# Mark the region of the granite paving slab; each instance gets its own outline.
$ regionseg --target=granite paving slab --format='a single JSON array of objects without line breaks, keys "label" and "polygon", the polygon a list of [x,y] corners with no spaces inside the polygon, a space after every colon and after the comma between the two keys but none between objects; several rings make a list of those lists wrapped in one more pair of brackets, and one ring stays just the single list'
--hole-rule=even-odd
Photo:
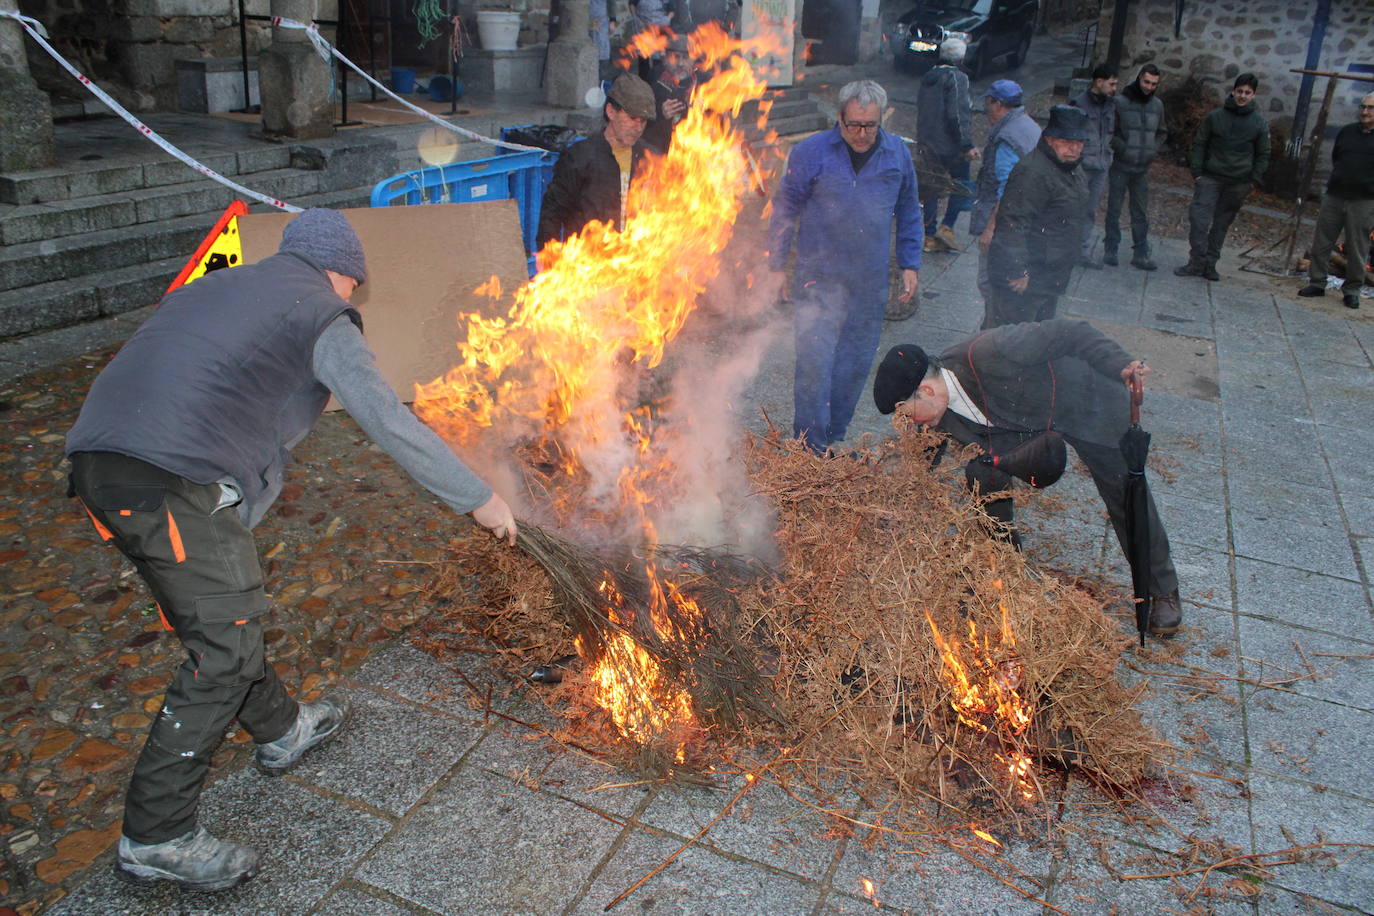
[{"label": "granite paving slab", "polygon": [[1238,608],[1242,613],[1274,619],[1290,625],[1318,630],[1367,645],[1374,644],[1374,625],[1371,621],[1368,599],[1364,588],[1360,583],[1307,571],[1236,557]]},{"label": "granite paving slab", "polygon": [[1256,852],[1275,851],[1316,843],[1361,844],[1325,849],[1315,862],[1277,867],[1271,884],[1293,893],[1311,896],[1328,903],[1368,914],[1374,907],[1374,850],[1371,846],[1370,824],[1374,822],[1374,802],[1367,797],[1352,797],[1327,787],[1258,773],[1250,779],[1253,802]]},{"label": "granite paving slab", "polygon": [[481,738],[481,727],[406,701],[362,689],[349,691],[354,705],[353,716],[338,739],[302,760],[292,772],[293,776],[400,817],[443,775]]},{"label": "granite paving slab", "polygon": [[[836,840],[828,834],[828,825],[819,813],[789,796],[777,786],[764,781],[744,795],[730,813],[717,822],[701,840],[707,846],[763,863],[774,869],[817,880],[824,877],[835,852]],[[743,785],[743,776],[735,775],[723,780],[719,789],[707,789],[668,786],[661,790],[639,819],[644,824],[690,839],[715,818]],[[811,792],[799,789],[808,798]]]},{"label": "granite paving slab", "polygon": [[1259,517],[1232,512],[1232,528],[1237,558],[1255,559],[1357,581],[1359,575],[1348,534],[1341,529],[1311,526],[1275,517]]},{"label": "granite paving slab", "polygon": [[131,886],[115,877],[111,869],[100,870],[48,912],[65,916],[116,916],[156,916],[167,913],[194,913],[198,916],[240,916],[245,913],[291,915],[307,912],[393,828],[391,822],[300,785],[293,777],[272,779],[246,768],[211,785],[201,797],[200,822],[222,839],[252,845],[263,853],[263,869],[254,880],[222,894],[209,895],[183,892],[167,884],[146,888]]},{"label": "granite paving slab", "polygon": [[427,913],[433,911],[422,911],[410,904],[403,907],[388,899],[385,893],[364,885],[350,886],[344,885],[331,892],[312,913],[312,916],[417,916],[417,913]]},{"label": "granite paving slab", "polygon": [[495,672],[483,656],[470,652],[445,652],[443,661],[413,645],[415,635],[411,634],[408,639],[375,652],[354,675],[354,680],[424,705],[459,719],[477,721],[483,718],[482,709],[475,707],[471,686],[477,689],[480,702],[490,701],[494,709],[508,711],[524,702],[523,691],[516,688]]},{"label": "granite paving slab", "polygon": [[1242,615],[1237,621],[1244,652],[1243,663],[1247,677],[1262,682],[1272,682],[1306,697],[1357,707],[1368,712],[1374,712],[1374,649],[1368,642],[1358,642],[1274,621]]},{"label": "granite paving slab", "polygon": [[473,767],[460,770],[355,870],[354,877],[402,899],[450,916],[474,914],[559,914],[580,898],[582,888],[622,829],[618,825],[568,802]]},{"label": "granite paving slab", "polygon": [[966,839],[955,837],[950,841],[962,847],[965,855],[946,849],[916,853],[879,848],[869,850],[856,837],[849,840],[831,878],[834,890],[850,898],[835,911],[857,915],[865,904],[871,913],[875,907],[863,897],[864,878],[874,882],[877,899],[885,906],[905,913],[942,914],[996,913],[1005,916],[1039,916],[1044,908],[1026,895],[991,878],[975,862],[1041,900],[1048,892],[1052,851],[1047,844],[1003,837],[1001,850],[967,832]]},{"label": "granite paving slab", "polygon": [[[611,911],[666,916],[774,916],[785,913],[803,914],[812,912],[822,892],[819,884],[715,854],[708,849],[692,846]],[[596,876],[589,889],[568,916],[601,916],[610,902],[658,866],[682,845],[680,840],[639,830],[632,833]]]},{"label": "granite paving slab", "polygon": [[1368,760],[1374,751],[1374,712],[1270,689],[1256,689],[1242,684],[1252,767],[1258,771],[1321,785],[1374,802],[1374,788],[1363,766],[1352,765],[1352,761]]},{"label": "granite paving slab", "polygon": [[[1233,591],[1231,587],[1229,554],[1212,551],[1184,543],[1175,545],[1171,543],[1171,554],[1180,583],[1180,594],[1185,602],[1227,610],[1231,610]],[[1188,612],[1186,606],[1184,610],[1186,625]]]},{"label": "granite paving slab", "polygon": [[1344,524],[1336,498],[1325,475],[1313,478],[1310,483],[1327,485],[1309,485],[1304,479],[1291,479],[1279,488],[1271,480],[1238,473],[1227,477],[1230,506],[1237,513],[1306,524],[1311,526],[1344,530]]}]

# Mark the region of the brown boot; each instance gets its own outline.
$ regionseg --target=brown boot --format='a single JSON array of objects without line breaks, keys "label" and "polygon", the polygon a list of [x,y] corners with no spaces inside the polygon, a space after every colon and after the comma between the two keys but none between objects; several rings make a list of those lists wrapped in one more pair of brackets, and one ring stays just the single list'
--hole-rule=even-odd
[{"label": "brown boot", "polygon": [[1148,631],[1151,635],[1163,638],[1169,638],[1175,635],[1181,625],[1182,618],[1179,595],[1176,591],[1168,595],[1152,597],[1151,604]]}]

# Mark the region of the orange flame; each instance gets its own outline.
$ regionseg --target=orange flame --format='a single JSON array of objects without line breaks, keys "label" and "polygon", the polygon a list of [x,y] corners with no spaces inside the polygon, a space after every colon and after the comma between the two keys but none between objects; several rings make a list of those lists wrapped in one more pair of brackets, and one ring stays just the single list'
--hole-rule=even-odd
[{"label": "orange flame", "polygon": [[[927,612],[926,616],[942,661],[942,673],[951,690],[950,705],[960,722],[984,734],[996,729],[1007,744],[1015,744],[1033,721],[1033,709],[1021,695],[1022,667],[1016,653],[1017,642],[1006,600],[999,600],[1000,630],[996,638],[980,634],[972,617],[967,622],[968,636],[964,644],[955,636],[946,637]],[[1015,749],[1007,755],[997,755],[997,760],[1005,765],[1007,775],[1027,801],[1035,798],[1031,775],[1032,760],[1023,750]],[[1001,588],[1000,579],[994,585]]]},{"label": "orange flame", "polygon": [[[658,539],[651,518],[674,479],[671,449],[654,442],[654,412],[643,403],[642,381],[661,361],[711,279],[715,277],[753,174],[747,147],[733,122],[746,102],[762,98],[766,87],[743,56],[767,54],[773,41],[737,42],[712,22],[692,32],[688,47],[699,71],[713,74],[697,86],[666,157],[650,157],[627,192],[622,226],[593,222],[565,240],[551,242],[538,254],[539,275],[513,292],[509,307],[459,317],[466,332],[457,363],[443,378],[417,387],[414,405],[418,416],[456,445],[472,445],[491,426],[510,439],[537,435],[570,485],[572,506],[556,505],[557,511],[616,528],[631,527],[651,552]],[[627,739],[645,744],[694,722],[690,696],[630,635],[610,637],[591,669],[596,698]],[[700,634],[684,632],[673,621],[699,619],[701,610],[649,561],[645,570],[650,586],[649,620],[663,643],[690,649]],[[602,590],[610,619],[625,625],[636,617],[608,579]],[[653,29],[635,37],[635,52],[650,55],[666,46],[667,36]],[[495,278],[478,289],[494,301],[503,298],[501,284]]]},{"label": "orange flame", "polygon": [[876,885],[871,879],[860,877],[860,883],[861,889],[866,898],[872,902],[875,907],[881,907],[881,903],[876,894]]}]

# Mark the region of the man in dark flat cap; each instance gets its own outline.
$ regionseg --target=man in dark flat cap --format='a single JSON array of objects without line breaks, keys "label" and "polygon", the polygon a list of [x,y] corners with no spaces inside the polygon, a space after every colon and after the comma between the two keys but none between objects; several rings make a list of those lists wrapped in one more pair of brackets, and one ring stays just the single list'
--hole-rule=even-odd
[{"label": "man in dark flat cap", "polygon": [[603,109],[606,122],[603,129],[570,146],[560,155],[541,204],[537,243],[542,248],[549,240],[562,240],[576,233],[593,220],[617,226],[623,223],[627,196],[631,181],[641,171],[645,154],[663,152],[644,139],[645,126],[657,116],[657,104],[653,89],[635,74],[623,73],[615,81],[607,94]]},{"label": "man in dark flat cap", "polygon": [[984,329],[1006,324],[1051,319],[1078,259],[1086,223],[1089,191],[1087,181],[1080,168],[1080,159],[1089,131],[1087,117],[1081,109],[1062,105],[1054,107],[1035,149],[1019,161],[1011,172],[997,212],[997,220],[988,255],[988,292],[985,302]]},{"label": "man in dark flat cap", "polygon": [[[1017,543],[1013,523],[1012,477],[1043,488],[1057,481],[1065,466],[1067,443],[1087,465],[1124,550],[1126,464],[1118,444],[1129,423],[1129,397],[1123,382],[1148,375],[1148,367],[1084,321],[1057,319],[1042,322],[1005,325],[977,333],[932,358],[916,344],[894,346],[880,363],[874,383],[874,399],[879,412],[907,417],[917,424],[944,432],[960,443],[979,445],[986,453],[965,466],[968,487],[995,496],[984,505],[998,533]],[[1166,534],[1152,499],[1149,506],[1151,546],[1149,633],[1163,637],[1173,636],[1181,623],[1178,584]]]}]

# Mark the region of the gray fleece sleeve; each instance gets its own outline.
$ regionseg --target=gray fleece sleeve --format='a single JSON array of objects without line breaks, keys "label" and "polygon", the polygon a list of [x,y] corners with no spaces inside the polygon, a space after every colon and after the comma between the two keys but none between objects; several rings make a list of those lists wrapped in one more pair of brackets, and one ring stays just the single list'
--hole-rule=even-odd
[{"label": "gray fleece sleeve", "polygon": [[377,369],[374,355],[356,325],[344,314],[331,323],[319,337],[313,351],[313,371],[317,379],[328,388],[369,437],[388,454],[419,483],[461,514],[482,506],[492,495],[491,488],[464,465],[434,431],[420,421],[401,401]]}]

